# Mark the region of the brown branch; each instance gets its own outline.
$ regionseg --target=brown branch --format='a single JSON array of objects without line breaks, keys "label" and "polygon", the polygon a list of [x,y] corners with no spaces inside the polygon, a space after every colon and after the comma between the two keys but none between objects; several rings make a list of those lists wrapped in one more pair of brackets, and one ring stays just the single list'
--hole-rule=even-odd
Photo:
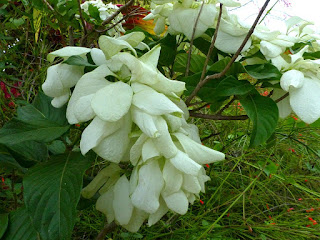
[{"label": "brown branch", "polygon": [[219,133],[212,133],[208,136],[200,139],[201,141],[201,142],[209,139],[214,136],[216,136],[220,134],[222,132],[217,132]]},{"label": "brown branch", "polygon": [[110,23],[114,18],[122,12],[122,10],[124,10],[129,7],[129,6],[133,4],[134,0],[132,0],[128,1],[125,5],[122,6],[115,12],[109,17],[102,22],[102,25],[106,25]]},{"label": "brown branch", "polygon": [[47,0],[42,0],[48,7],[51,11],[55,11],[53,7],[51,6]]},{"label": "brown branch", "polygon": [[248,117],[247,115],[231,116],[214,115],[203,114],[201,113],[190,112],[190,116],[193,117],[201,118],[205,119],[216,120],[244,120],[248,119]]},{"label": "brown branch", "polygon": [[200,110],[209,105],[211,104],[209,103],[205,103],[205,104],[195,109],[190,110],[188,111],[192,111],[195,112]]},{"label": "brown branch", "polygon": [[197,94],[202,87],[210,80],[213,79],[217,79],[223,77],[230,68],[233,63],[234,63],[236,59],[240,54],[245,45],[251,36],[262,14],[266,8],[270,0],[266,0],[265,4],[264,4],[259,13],[254,23],[250,29],[244,40],[239,48],[227,65],[223,71],[219,73],[207,76],[203,81],[199,81],[198,85],[196,87],[192,93],[188,98],[186,102],[187,104],[188,105],[191,101]]},{"label": "brown branch", "polygon": [[84,32],[84,36],[87,35],[87,31],[84,19],[82,13],[81,4],[81,0],[79,0],[77,1],[78,5],[80,19]]},{"label": "brown branch", "polygon": [[220,9],[219,14],[215,31],[213,36],[211,42],[206,58],[203,69],[202,74],[200,80],[201,82],[204,78],[207,70],[207,66],[209,62],[212,52],[214,48],[214,46],[217,36],[220,25],[221,20],[222,16],[222,10],[223,4],[220,4]]},{"label": "brown branch", "polygon": [[135,14],[135,13],[139,11],[139,8],[138,8],[136,9],[135,9],[129,13],[124,16],[119,20],[115,23],[109,27],[105,29],[101,30],[97,30],[99,29],[95,30],[95,31],[99,33],[103,33],[111,29],[123,21],[130,17],[137,15],[139,15],[139,13]]},{"label": "brown branch", "polygon": [[224,110],[226,109],[236,100],[234,96],[233,97],[223,108],[218,111],[216,115],[221,115]]},{"label": "brown branch", "polygon": [[74,46],[74,38],[73,29],[71,25],[68,29],[69,42],[69,46]]},{"label": "brown branch", "polygon": [[276,100],[274,101],[277,103],[281,101],[290,95],[288,94],[290,93],[287,93],[283,95],[283,96]]},{"label": "brown branch", "polygon": [[114,221],[109,224],[106,224],[103,229],[102,229],[98,235],[95,240],[104,240],[106,235],[110,232],[114,231],[117,226],[115,222]]},{"label": "brown branch", "polygon": [[199,13],[197,16],[194,26],[193,25],[193,30],[192,35],[190,41],[190,46],[188,56],[186,69],[185,76],[187,77],[189,73],[190,65],[191,61],[191,57],[193,44],[195,33],[199,20],[201,14],[205,3],[205,2],[204,0],[200,8]]}]

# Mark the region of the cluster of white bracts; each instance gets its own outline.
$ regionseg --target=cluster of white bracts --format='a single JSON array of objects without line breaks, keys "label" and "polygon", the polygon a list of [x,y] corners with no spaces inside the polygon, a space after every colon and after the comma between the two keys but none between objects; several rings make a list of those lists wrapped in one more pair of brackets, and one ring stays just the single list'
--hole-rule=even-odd
[{"label": "cluster of white bracts", "polygon": [[[90,5],[98,9],[99,13],[100,20],[104,21],[118,10],[117,6],[111,3],[106,4],[101,0],[89,0],[81,4],[81,8],[86,14],[90,16],[90,12],[89,9]],[[119,24],[115,25],[115,27],[107,31],[107,33],[111,36],[120,36],[120,33],[124,33],[125,31],[122,26],[121,21]],[[114,24],[121,20],[123,16],[120,12],[110,23],[110,25]],[[95,20],[94,18],[90,19],[94,22]]]},{"label": "cluster of white bracts", "polygon": [[[54,106],[61,106],[69,100],[67,108],[67,118],[70,124],[91,121],[82,134],[80,145],[81,152],[85,154],[91,149],[104,159],[112,163],[100,172],[88,186],[83,189],[83,197],[91,198],[99,190],[100,196],[96,206],[98,210],[106,214],[108,221],[115,221],[130,231],[137,231],[145,220],[151,225],[157,222],[167,211],[171,210],[179,214],[186,214],[189,204],[199,197],[200,191],[204,192],[204,183],[209,180],[202,165],[224,160],[224,154],[201,145],[197,127],[186,122],[189,116],[187,108],[180,97],[185,88],[185,83],[178,81],[170,80],[157,70],[158,59],[160,54],[160,46],[155,47],[139,58],[135,56],[136,52],[134,48],[139,46],[144,37],[143,33],[132,33],[116,39],[104,36],[99,39],[99,45],[101,49],[92,49],[72,47],[67,47],[50,54],[49,61],[58,56],[66,59],[73,55],[79,55],[85,59],[88,53],[97,67],[91,72],[83,73],[85,67],[73,66],[62,63],[53,66],[48,69],[47,79],[43,85],[43,89],[46,94],[54,98],[52,102]],[[118,162],[129,162],[134,166],[129,179],[118,166]],[[70,88],[74,86],[74,90],[69,101]],[[125,48],[131,52],[119,52]]]}]

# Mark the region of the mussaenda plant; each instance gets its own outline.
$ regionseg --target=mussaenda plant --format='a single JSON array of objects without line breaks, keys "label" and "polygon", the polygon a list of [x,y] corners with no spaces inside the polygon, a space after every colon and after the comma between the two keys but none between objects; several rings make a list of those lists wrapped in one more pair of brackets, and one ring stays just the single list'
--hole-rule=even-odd
[{"label": "mussaenda plant", "polygon": [[[265,2],[252,27],[227,10],[233,7],[239,7],[239,3],[231,0],[212,0],[200,2],[191,0],[175,1],[163,0],[151,0],[151,12],[143,19],[154,22],[154,35],[138,27],[124,32],[125,20],[135,15],[137,7],[128,8],[133,4],[132,0],[119,7],[96,0],[78,4],[79,12],[75,16],[83,28],[84,33],[80,40],[81,46],[69,46],[49,53],[47,59],[52,65],[47,70],[46,78],[38,95],[32,104],[27,104],[18,108],[17,115],[0,130],[0,147],[9,154],[23,148],[37,149],[43,158],[39,163],[9,162],[24,174],[24,206],[12,215],[14,221],[23,216],[29,227],[30,235],[39,236],[43,239],[70,239],[80,195],[84,198],[93,199],[96,209],[105,215],[108,223],[105,229],[116,223],[131,232],[137,232],[145,222],[150,226],[154,225],[169,212],[182,215],[187,213],[189,205],[200,199],[200,194],[205,192],[205,183],[211,180],[203,166],[225,160],[225,154],[202,145],[198,127],[190,121],[191,117],[212,120],[252,120],[252,129],[247,147],[255,147],[263,144],[270,139],[275,131],[279,118],[284,118],[293,112],[305,123],[311,124],[320,118],[319,35],[307,27],[312,24],[295,16],[287,20],[287,32],[272,31],[258,23],[269,2]],[[98,163],[101,169],[83,188],[82,180],[86,169]],[[242,106],[245,114],[232,116],[224,113],[234,102]],[[106,231],[102,230],[97,239],[104,239]],[[13,233],[10,229],[6,239],[12,239]],[[258,90],[265,91],[261,96]]]}]

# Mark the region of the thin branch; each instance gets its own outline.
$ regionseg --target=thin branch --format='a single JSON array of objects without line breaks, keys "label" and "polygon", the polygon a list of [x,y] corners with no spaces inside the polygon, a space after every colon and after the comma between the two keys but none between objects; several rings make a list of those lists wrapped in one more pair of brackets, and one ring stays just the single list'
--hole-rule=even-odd
[{"label": "thin branch", "polygon": [[283,95],[283,96],[276,100],[274,101],[277,103],[281,101],[290,95],[288,94],[290,93],[287,93]]},{"label": "thin branch", "polygon": [[115,12],[109,17],[102,22],[102,25],[106,25],[108,24],[124,10],[129,7],[129,6],[133,4],[134,0],[132,0],[128,1],[125,5],[122,6]]},{"label": "thin branch", "polygon": [[193,28],[193,30],[192,35],[190,41],[190,46],[189,50],[187,63],[185,75],[186,77],[188,76],[190,67],[191,59],[192,50],[194,38],[196,30],[199,20],[201,14],[205,3],[205,2],[204,0],[201,6],[194,25]]},{"label": "thin branch", "polygon": [[84,32],[84,36],[87,35],[87,31],[84,19],[82,13],[81,4],[81,0],[78,0],[77,2],[78,4],[79,14],[81,22]]},{"label": "thin branch", "polygon": [[114,231],[114,230],[117,226],[115,222],[111,222],[110,224],[106,224],[103,229],[102,229],[98,235],[95,240],[104,240],[106,235],[110,232]]},{"label": "thin branch", "polygon": [[206,58],[203,69],[202,74],[200,80],[201,82],[204,78],[207,70],[207,66],[209,62],[212,52],[214,48],[214,46],[218,33],[222,16],[222,10],[223,4],[220,4],[220,9],[219,14],[215,31],[213,36],[211,42]]},{"label": "thin branch", "polygon": [[53,7],[51,6],[47,0],[42,0],[48,7],[51,11],[55,11]]},{"label": "thin branch", "polygon": [[221,115],[224,110],[225,110],[236,100],[234,96],[233,97],[223,108],[218,111],[216,115]]},{"label": "thin branch", "polygon": [[74,46],[74,38],[73,29],[71,25],[68,29],[69,42],[69,46]]},{"label": "thin branch", "polygon": [[219,133],[212,133],[208,136],[203,138],[201,138],[201,142],[209,139],[214,136],[216,136],[220,134],[222,132],[217,132]]},{"label": "thin branch", "polygon": [[242,50],[251,36],[262,14],[266,8],[270,0],[266,0],[266,1],[259,13],[254,23],[250,29],[247,35],[239,48],[227,65],[223,71],[219,73],[207,76],[203,81],[200,81],[192,93],[188,98],[186,102],[187,106],[191,101],[195,96],[196,96],[199,91],[209,80],[213,79],[217,79],[223,77],[230,68],[240,54]]},{"label": "thin branch", "polygon": [[209,105],[211,104],[209,103],[205,103],[205,104],[197,108],[196,108],[188,111],[191,111],[195,112],[200,110]]},{"label": "thin branch", "polygon": [[111,29],[123,21],[128,19],[130,17],[137,15],[139,15],[139,13],[135,14],[137,12],[138,12],[139,9],[136,9],[132,11],[124,16],[119,20],[115,23],[109,27],[105,29],[101,30],[96,29],[98,30],[94,30],[99,33],[103,33]]},{"label": "thin branch", "polygon": [[248,117],[247,115],[231,116],[214,115],[203,114],[201,113],[190,112],[190,116],[193,117],[201,118],[205,119],[216,120],[244,120],[248,119]]}]

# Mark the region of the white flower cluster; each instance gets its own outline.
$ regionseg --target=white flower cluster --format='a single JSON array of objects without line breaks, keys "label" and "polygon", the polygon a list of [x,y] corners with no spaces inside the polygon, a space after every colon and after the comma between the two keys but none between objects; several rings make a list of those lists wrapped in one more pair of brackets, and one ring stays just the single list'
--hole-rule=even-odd
[{"label": "white flower cluster", "polygon": [[[100,36],[99,43],[100,49],[91,49],[75,47],[67,47],[51,53],[48,58],[52,61],[55,55],[67,59],[71,56],[78,55],[85,59],[89,53],[97,68],[84,74],[84,68],[80,66],[73,66],[62,63],[49,67],[43,89],[46,94],[54,98],[52,104],[58,108],[68,101],[67,112],[67,118],[70,124],[91,121],[82,134],[80,144],[81,153],[85,154],[91,149],[101,157],[111,163],[106,168],[102,169],[89,185],[83,189],[83,196],[89,198],[99,192],[100,196],[96,205],[97,209],[106,215],[108,222],[115,221],[130,231],[136,232],[146,219],[149,225],[155,224],[160,218],[170,210],[179,214],[186,214],[189,203],[193,203],[205,189],[204,185],[209,179],[202,165],[224,160],[224,154],[201,145],[197,127],[186,122],[189,116],[188,109],[180,97],[185,88],[185,84],[179,81],[171,80],[164,76],[157,68],[161,48],[157,46],[137,59],[135,48],[140,46],[145,34],[139,32],[135,32],[119,38]],[[130,162],[133,168],[129,178],[117,164],[121,162]],[[74,89],[69,100],[70,91],[74,85]]]},{"label": "white flower cluster", "polygon": [[[271,31],[264,26],[258,24],[253,34],[249,39],[242,50],[242,54],[249,56],[250,53],[260,51],[264,56],[266,60],[257,57],[246,60],[246,64],[260,64],[269,61],[280,70],[283,76],[280,80],[281,89],[277,88],[274,89],[273,99],[278,99],[288,92],[290,96],[278,103],[280,117],[285,119],[293,110],[301,120],[307,123],[312,123],[320,118],[320,87],[319,60],[307,60],[302,57],[306,51],[313,52],[320,50],[317,40],[320,40],[320,35],[316,33],[307,27],[310,23],[298,17],[293,17],[286,21],[287,26],[287,30],[284,34],[279,31]],[[220,25],[215,43],[215,47],[223,52],[232,54],[236,52],[245,38],[251,26],[243,22],[235,15],[229,14],[227,7],[236,7],[240,4],[232,0],[209,0],[203,5],[203,9],[200,15],[194,37],[196,38],[202,36],[208,28],[215,28],[218,16],[218,3],[223,3],[223,10]],[[165,30],[165,25],[168,25],[167,32],[171,34],[184,34],[189,40],[192,38],[193,28],[200,10],[202,2],[191,0],[185,0],[179,1],[173,0],[152,0],[153,8],[148,16],[143,19],[147,20],[154,19],[155,25],[155,34],[162,34]],[[293,54],[289,51],[296,43],[300,43],[312,46],[303,48],[300,52]],[[275,81],[274,85],[280,81]]]},{"label": "white flower cluster", "polygon": [[[102,0],[88,0],[90,1],[85,1],[82,5],[81,3],[81,8],[86,14],[90,16],[89,6],[92,5],[92,6],[97,8],[99,12],[99,16],[102,21],[106,20],[109,17],[117,10],[118,10],[118,7],[112,3],[104,4]],[[118,34],[126,32],[123,28],[121,23],[119,23],[113,28],[107,31],[110,36],[121,36]],[[110,23],[110,24],[114,24],[121,20],[124,17],[121,13],[115,17]],[[93,23],[95,20],[93,17],[92,19]]]}]

